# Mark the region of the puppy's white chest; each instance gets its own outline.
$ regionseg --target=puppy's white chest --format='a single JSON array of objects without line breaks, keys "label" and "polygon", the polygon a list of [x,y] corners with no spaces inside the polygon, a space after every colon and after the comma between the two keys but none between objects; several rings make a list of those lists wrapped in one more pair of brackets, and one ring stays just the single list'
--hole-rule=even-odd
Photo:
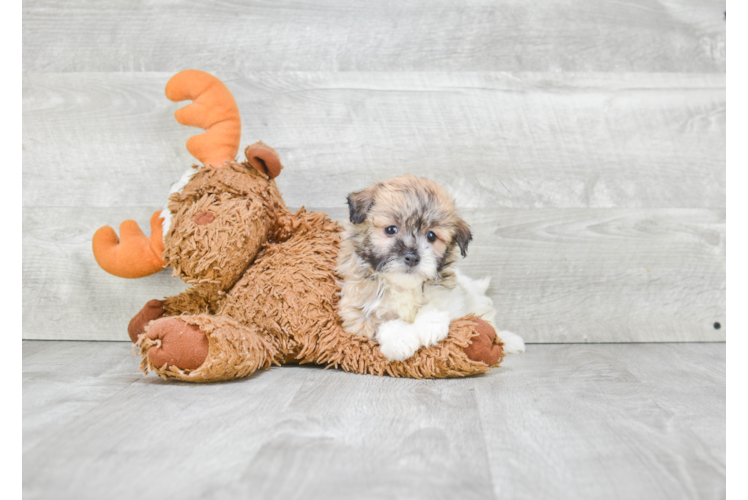
[{"label": "puppy's white chest", "polygon": [[386,300],[387,304],[387,308],[393,311],[403,320],[409,323],[413,323],[418,312],[425,302],[424,296],[420,287],[416,289],[412,289],[393,287],[388,290]]}]

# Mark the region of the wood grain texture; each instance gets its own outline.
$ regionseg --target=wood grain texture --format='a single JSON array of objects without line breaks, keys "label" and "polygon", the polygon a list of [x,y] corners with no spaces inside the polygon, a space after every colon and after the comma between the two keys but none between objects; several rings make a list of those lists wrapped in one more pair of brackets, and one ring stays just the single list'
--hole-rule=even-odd
[{"label": "wood grain texture", "polygon": [[[494,277],[488,292],[495,302],[500,327],[522,335],[528,342],[582,342],[725,341],[725,210],[689,209],[466,209],[463,214],[472,227],[474,238],[466,258],[457,265],[473,278],[488,275]],[[185,286],[166,271],[135,281],[110,276],[98,267],[90,250],[90,238],[98,226],[133,217],[146,229],[150,211],[136,207],[68,209],[24,208],[23,318],[25,339],[127,340],[126,325],[147,300],[177,293]],[[347,218],[346,209],[324,209],[336,221]],[[722,329],[714,330],[713,322],[721,322]]]},{"label": "wood grain texture", "polygon": [[[454,188],[461,203],[471,207],[532,207],[723,208],[725,197],[725,75],[721,74],[407,73],[259,73],[220,74],[236,96],[243,118],[243,146],[261,139],[278,150],[286,167],[278,182],[289,206],[344,207],[345,195],[374,181],[408,172],[431,177]],[[23,167],[23,206],[161,206],[167,189],[193,162],[183,145],[196,130],[178,125],[171,114],[182,105],[166,100],[162,90],[171,74],[24,74]]]},{"label": "wood grain texture", "polygon": [[24,1],[23,6],[23,71],[64,72],[97,71],[113,72],[178,71],[192,66],[211,71],[319,70],[324,71],[520,71],[725,72],[725,0],[591,2],[555,0],[537,4],[518,1],[389,0],[385,2],[330,0],[307,2],[285,1],[200,1],[140,2],[134,0],[104,3],[93,0]]},{"label": "wood grain texture", "polygon": [[[499,328],[517,333],[530,342],[631,342],[724,341],[726,337],[725,318],[725,211],[721,209],[484,209],[463,209],[463,216],[469,222],[474,236],[466,258],[456,265],[471,277],[493,276],[487,293],[494,300]],[[345,209],[325,209],[334,219],[343,220],[348,216]],[[714,329],[714,322],[720,322],[720,329]]]},{"label": "wood grain texture", "polygon": [[95,261],[91,248],[91,240],[95,230],[104,225],[111,225],[118,231],[119,223],[130,218],[136,220],[147,233],[152,210],[136,207],[108,208],[105,214],[98,208],[59,208],[23,209],[23,338],[86,340],[128,340],[126,328],[130,320],[148,300],[179,293],[187,287],[182,281],[171,276],[171,270],[166,270],[144,279],[132,280],[115,277],[103,271]]},{"label": "wood grain texture", "polygon": [[137,360],[128,351],[129,344],[118,342],[87,343],[83,342],[40,342],[23,342],[23,364],[24,368],[23,385],[23,448],[24,452],[51,438],[58,432],[118,394],[132,384],[142,380],[142,375],[137,372]]},{"label": "wood grain texture", "polygon": [[161,208],[170,185],[193,163],[184,142],[197,131],[176,124],[172,113],[181,106],[164,98],[164,85],[175,72],[192,66],[215,73],[234,92],[243,116],[243,146],[260,139],[278,149],[286,169],[277,181],[289,206],[324,209],[337,218],[345,217],[345,195],[375,181],[407,172],[430,177],[449,187],[477,235],[463,268],[471,275],[494,275],[491,291],[504,326],[535,342],[704,341],[725,339],[725,0],[679,0],[602,2],[555,0],[538,5],[510,0],[348,2],[339,0],[257,2],[176,0],[168,2],[27,0],[23,4],[23,338],[124,340],[127,321],[147,300],[177,293],[184,286],[166,271],[142,280],[122,280],[100,271],[91,254],[90,239],[96,228],[135,217],[144,228],[152,211]]},{"label": "wood grain texture", "polygon": [[205,498],[324,499],[445,498],[589,499],[608,498],[667,499],[719,499],[725,496],[725,344],[535,345],[522,355],[508,356],[502,367],[485,376],[459,380],[419,381],[362,376],[310,367],[278,367],[241,381],[203,385],[165,382],[153,375],[139,378],[127,343],[24,342],[23,381],[23,498]]},{"label": "wood grain texture", "polygon": [[[164,95],[165,83],[171,75],[158,78],[150,77],[142,84],[133,84],[137,77],[113,75],[78,75],[78,84],[70,80],[68,87],[54,75],[28,75],[24,74],[23,171],[23,206],[79,207],[98,206],[135,206],[150,207],[154,210],[162,208],[169,186],[194,162],[184,148],[186,140],[195,129],[180,126],[164,127],[164,123],[176,124],[172,114],[179,106],[171,103]],[[37,78],[41,85],[31,85]]]},{"label": "wood grain texture", "polygon": [[[589,499],[610,498],[717,499],[725,497],[725,438],[724,345],[645,345],[607,346],[532,346],[525,357],[509,358],[513,362],[501,376],[477,379],[475,389],[487,444],[489,466],[495,490],[503,497],[520,499],[549,498]],[[642,371],[648,374],[643,382],[636,375]],[[704,426],[711,429],[706,435],[699,432]],[[697,378],[701,379],[694,387],[688,383]]]}]

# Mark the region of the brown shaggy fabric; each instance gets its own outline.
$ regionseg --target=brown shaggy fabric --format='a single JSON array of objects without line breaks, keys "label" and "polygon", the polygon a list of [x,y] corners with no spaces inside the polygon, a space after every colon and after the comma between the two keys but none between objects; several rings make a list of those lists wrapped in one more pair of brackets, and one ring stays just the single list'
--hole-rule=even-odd
[{"label": "brown shaggy fabric", "polygon": [[[193,277],[186,282],[194,285],[210,283],[221,289],[227,289],[239,278],[250,263],[253,256],[265,241],[267,233],[266,224],[261,215],[263,206],[259,203],[234,196],[228,193],[204,194],[192,204],[183,204],[173,217],[173,223],[166,241],[165,256],[177,274],[187,274]],[[208,210],[216,217],[211,224],[202,225],[197,223],[196,216]]]},{"label": "brown shaggy fabric", "polygon": [[[341,326],[336,310],[340,289],[335,272],[341,227],[323,213],[301,210],[294,215],[287,210],[274,182],[245,163],[227,162],[223,168],[199,170],[181,192],[171,196],[169,208],[174,215],[166,241],[165,256],[177,275],[194,287],[179,295],[166,299],[165,307],[167,316],[180,316],[168,323],[166,318],[152,322],[138,339],[143,371],[154,370],[161,376],[196,382],[209,382],[247,376],[258,369],[285,362],[314,363],[358,373],[399,377],[432,378],[454,377],[484,373],[501,362],[501,341],[472,316],[452,321],[448,338],[435,346],[421,349],[412,357],[402,362],[390,362],[381,354],[377,342],[347,333]],[[209,345],[206,360],[197,367],[171,362],[163,356],[148,357],[149,349],[165,349],[165,343],[184,329],[178,322],[197,327],[206,335]],[[206,210],[215,215],[214,222],[198,225],[194,217]],[[474,341],[479,341],[483,351],[472,356],[467,352]],[[494,356],[482,355],[487,348]]]},{"label": "brown shaggy fabric", "polygon": [[[228,380],[247,376],[262,368],[269,368],[278,352],[267,338],[253,329],[241,325],[230,318],[201,315],[194,316],[184,315],[176,318],[164,318],[147,326],[145,334],[141,335],[137,343],[142,357],[141,368],[145,373],[152,370],[164,378],[172,378],[194,382],[208,382]],[[176,321],[197,327],[206,335],[209,344],[207,360],[196,369],[180,368],[166,361],[159,366],[153,364],[148,352],[154,347],[161,348],[161,339],[148,337],[151,329],[168,320]]]}]

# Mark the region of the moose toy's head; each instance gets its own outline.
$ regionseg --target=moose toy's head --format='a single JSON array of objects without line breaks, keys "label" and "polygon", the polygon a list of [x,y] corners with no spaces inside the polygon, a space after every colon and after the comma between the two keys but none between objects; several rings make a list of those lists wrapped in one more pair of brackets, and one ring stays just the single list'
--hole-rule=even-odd
[{"label": "moose toy's head", "polygon": [[133,220],[124,221],[120,227],[120,239],[110,226],[101,227],[93,236],[93,251],[98,264],[109,273],[126,278],[138,278],[153,274],[168,266],[184,281],[210,294],[227,290],[239,279],[266,241],[273,236],[287,210],[274,180],[283,168],[275,151],[261,142],[248,146],[245,151],[246,161],[236,162],[242,124],[235,99],[222,82],[211,75],[197,70],[185,70],[172,77],[166,87],[166,96],[173,101],[193,100],[190,104],[178,110],[174,115],[179,123],[203,128],[206,132],[188,139],[187,150],[203,164],[195,167],[182,187],[170,195],[166,211],[154,213],[151,219],[151,236],[147,238]]}]

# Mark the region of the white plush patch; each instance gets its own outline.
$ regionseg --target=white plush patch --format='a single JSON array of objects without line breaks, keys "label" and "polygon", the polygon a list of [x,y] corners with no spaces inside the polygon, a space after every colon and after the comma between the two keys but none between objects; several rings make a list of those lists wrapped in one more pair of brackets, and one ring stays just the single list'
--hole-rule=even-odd
[{"label": "white plush patch", "polygon": [[[170,187],[169,195],[176,192],[181,192],[182,188],[190,181],[193,175],[198,171],[191,167],[180,177],[180,178],[177,182],[173,183]],[[167,204],[161,213],[161,218],[163,218],[162,229],[162,237],[165,237],[170,227],[172,213],[168,210],[168,195],[167,197]]]}]

